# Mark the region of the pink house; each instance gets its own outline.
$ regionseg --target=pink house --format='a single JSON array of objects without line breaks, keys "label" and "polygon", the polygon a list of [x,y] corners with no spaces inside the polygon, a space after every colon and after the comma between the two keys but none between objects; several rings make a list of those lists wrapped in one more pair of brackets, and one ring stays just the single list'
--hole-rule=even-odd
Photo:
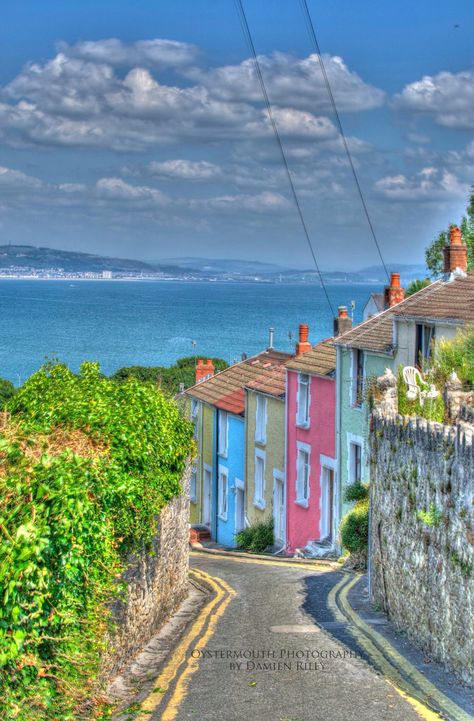
[{"label": "pink house", "polygon": [[[286,464],[286,487],[287,551],[293,553],[299,548],[308,550],[311,555],[322,555],[333,548],[337,538],[337,529],[334,521],[338,516],[336,511],[339,497],[336,475],[335,444],[336,384],[335,378],[336,350],[330,338],[312,347],[308,341],[308,325],[301,325],[299,340],[296,346],[296,357],[286,364],[287,372]],[[335,324],[335,335],[350,329],[351,324],[346,308],[341,306]]]}]

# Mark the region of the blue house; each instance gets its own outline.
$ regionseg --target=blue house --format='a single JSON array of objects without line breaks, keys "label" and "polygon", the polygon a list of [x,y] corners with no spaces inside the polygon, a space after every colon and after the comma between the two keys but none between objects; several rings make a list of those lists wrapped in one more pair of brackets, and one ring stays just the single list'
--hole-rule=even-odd
[{"label": "blue house", "polygon": [[[214,375],[208,373],[193,386],[185,391],[185,395],[190,401],[190,413],[195,425],[195,435],[198,451],[191,487],[191,510],[190,519],[192,527],[208,529],[212,539],[227,547],[235,547],[237,533],[249,524],[245,514],[247,489],[245,448],[246,428],[246,386],[255,380],[270,377],[276,364],[285,363],[290,356],[270,349],[232,366]],[[202,362],[197,365],[197,371],[203,368]]]}]

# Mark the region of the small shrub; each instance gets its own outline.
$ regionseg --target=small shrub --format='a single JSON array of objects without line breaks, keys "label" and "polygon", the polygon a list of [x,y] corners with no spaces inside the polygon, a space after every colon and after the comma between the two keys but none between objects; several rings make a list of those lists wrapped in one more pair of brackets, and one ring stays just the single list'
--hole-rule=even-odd
[{"label": "small shrub", "polygon": [[359,482],[356,482],[346,487],[344,494],[344,501],[349,503],[352,502],[357,502],[368,499],[368,487]]},{"label": "small shrub", "polygon": [[243,530],[236,534],[236,540],[238,547],[251,552],[259,553],[265,551],[266,547],[274,545],[274,528],[273,519],[255,524],[247,528],[241,529]]},{"label": "small shrub", "polygon": [[426,525],[432,527],[437,527],[440,523],[442,519],[442,512],[432,503],[431,503],[428,511],[419,510],[417,513],[417,519],[421,521]]},{"label": "small shrub", "polygon": [[351,553],[366,552],[368,547],[369,506],[368,500],[358,501],[355,507],[344,516],[341,522],[340,529],[340,533],[342,545]]}]

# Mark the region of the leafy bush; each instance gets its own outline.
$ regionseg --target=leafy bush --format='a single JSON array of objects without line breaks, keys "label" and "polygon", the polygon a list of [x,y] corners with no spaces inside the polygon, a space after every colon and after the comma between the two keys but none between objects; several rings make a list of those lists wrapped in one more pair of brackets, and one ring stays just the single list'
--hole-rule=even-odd
[{"label": "leafy bush", "polygon": [[418,397],[416,400],[409,400],[407,397],[407,386],[403,378],[403,368],[401,365],[398,370],[397,381],[398,403],[398,410],[401,415],[414,416],[422,417],[428,420],[432,420],[443,423],[445,415],[444,401],[441,393],[436,398],[430,399],[426,399],[422,406]]},{"label": "leafy bush", "polygon": [[411,281],[407,286],[405,295],[406,297],[410,296],[428,286],[431,282],[429,278],[422,279],[416,279]]},{"label": "leafy bush", "polygon": [[9,404],[12,419],[0,435],[0,584],[4,594],[0,614],[0,718],[21,721],[69,720],[90,717],[92,711],[84,702],[93,695],[106,633],[110,626],[110,601],[124,589],[120,581],[128,553],[148,545],[154,537],[159,510],[181,490],[180,482],[188,455],[192,452],[192,429],[173,403],[167,401],[155,386],[132,380],[119,384],[101,376],[97,364],[84,363],[78,376],[61,364],[45,366],[26,382]]},{"label": "leafy bush", "polygon": [[366,552],[368,547],[369,506],[368,500],[362,500],[357,503],[354,508],[343,517],[340,527],[340,533],[342,545],[351,553]]},{"label": "leafy bush", "polygon": [[450,374],[454,370],[462,382],[470,386],[474,385],[474,326],[469,326],[458,330],[456,336],[451,340],[442,339],[438,340],[435,346],[435,351],[432,366],[432,372],[435,379],[439,386],[443,387]]},{"label": "leafy bush", "polygon": [[236,540],[238,547],[252,552],[259,553],[265,551],[266,547],[274,545],[274,528],[273,519],[252,525],[236,534]]},{"label": "leafy bush", "polygon": [[[135,366],[121,368],[114,373],[112,377],[114,380],[123,381],[132,378],[143,381],[152,382],[159,385],[165,394],[174,396],[179,392],[180,384],[184,384],[185,389],[195,384],[195,369],[197,357],[193,356],[179,358],[176,363],[169,367],[163,367],[159,366],[155,367]],[[212,361],[217,372],[228,367],[228,364],[222,359],[213,357]]]},{"label": "leafy bush", "polygon": [[356,502],[368,499],[368,487],[359,482],[357,482],[347,486],[344,493],[344,501],[349,503],[350,502]]},{"label": "leafy bush", "polygon": [[7,402],[12,398],[16,391],[16,389],[12,382],[6,379],[0,378],[0,408],[2,411]]}]

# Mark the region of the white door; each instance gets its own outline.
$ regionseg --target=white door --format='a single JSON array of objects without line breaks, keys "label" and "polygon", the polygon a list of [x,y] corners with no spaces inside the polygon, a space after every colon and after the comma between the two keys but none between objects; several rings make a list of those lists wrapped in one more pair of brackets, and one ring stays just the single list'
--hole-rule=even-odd
[{"label": "white door", "polygon": [[274,476],[274,487],[273,491],[274,495],[273,504],[274,534],[276,543],[283,543],[285,539],[285,508],[284,487],[284,483],[282,478],[278,476]]},{"label": "white door", "polygon": [[244,486],[243,482],[236,479],[235,482],[236,487],[235,506],[235,532],[237,533],[242,530],[245,526],[245,493]]},{"label": "white door", "polygon": [[319,537],[321,541],[327,539],[332,541],[333,527],[334,484],[334,469],[327,467],[322,467],[321,488],[321,509],[320,532],[320,536]]},{"label": "white door", "polygon": [[203,497],[203,524],[210,527],[211,525],[211,497],[212,477],[212,473],[210,468],[204,467]]}]

